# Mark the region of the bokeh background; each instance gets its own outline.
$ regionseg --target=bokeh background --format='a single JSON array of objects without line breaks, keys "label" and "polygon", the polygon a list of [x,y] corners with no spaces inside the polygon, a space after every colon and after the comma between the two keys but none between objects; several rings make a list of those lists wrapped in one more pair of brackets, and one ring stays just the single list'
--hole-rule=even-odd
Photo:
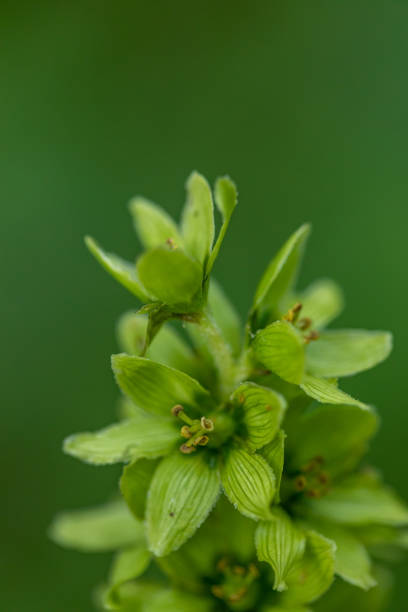
[{"label": "bokeh background", "polygon": [[[117,393],[109,367],[109,354],[116,351],[113,322],[120,313],[136,303],[98,267],[83,247],[82,236],[89,231],[111,249],[133,258],[138,250],[125,203],[140,192],[178,214],[184,199],[184,180],[194,167],[211,179],[227,171],[238,183],[241,199],[215,271],[244,316],[262,270],[277,247],[302,221],[311,220],[315,229],[304,264],[303,285],[316,277],[331,275],[345,287],[348,306],[338,325],[391,329],[396,335],[394,356],[383,366],[347,382],[347,389],[379,407],[384,422],[371,454],[389,480],[408,498],[407,465],[408,427],[406,358],[408,303],[407,274],[408,2],[394,0],[334,0],[134,1],[0,2],[0,129],[1,275],[2,381],[1,466],[2,470],[1,609],[13,612],[84,612],[91,609],[89,592],[108,569],[108,556],[86,556],[58,549],[44,535],[55,511],[101,502],[116,483],[117,469],[87,467],[60,453],[61,440],[72,431],[97,428],[112,421]],[[392,611],[406,609],[406,565],[399,568]]]}]

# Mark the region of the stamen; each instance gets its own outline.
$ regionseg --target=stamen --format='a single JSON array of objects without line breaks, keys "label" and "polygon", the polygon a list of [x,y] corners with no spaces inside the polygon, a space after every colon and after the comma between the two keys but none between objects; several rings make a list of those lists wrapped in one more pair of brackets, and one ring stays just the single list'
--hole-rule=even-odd
[{"label": "stamen", "polygon": [[297,326],[300,330],[304,331],[308,329],[312,324],[312,320],[308,317],[303,317],[298,321]]},{"label": "stamen", "polygon": [[309,342],[318,340],[320,336],[319,332],[315,330],[311,330],[308,335],[304,338],[306,343],[308,344]]},{"label": "stamen", "polygon": [[210,432],[214,430],[214,424],[212,420],[207,418],[203,416],[200,421],[201,427],[206,431]]},{"label": "stamen", "polygon": [[190,429],[187,425],[183,425],[185,426],[182,426],[180,432],[182,437],[188,439],[192,437],[192,434]]},{"label": "stamen", "polygon": [[296,323],[297,320],[299,316],[300,312],[302,308],[302,304],[298,301],[288,312],[287,314],[283,316],[283,319],[291,323]]},{"label": "stamen", "polygon": [[180,446],[180,451],[184,454],[190,454],[195,451],[196,451],[196,447],[194,446],[189,446],[189,445],[185,443]]}]

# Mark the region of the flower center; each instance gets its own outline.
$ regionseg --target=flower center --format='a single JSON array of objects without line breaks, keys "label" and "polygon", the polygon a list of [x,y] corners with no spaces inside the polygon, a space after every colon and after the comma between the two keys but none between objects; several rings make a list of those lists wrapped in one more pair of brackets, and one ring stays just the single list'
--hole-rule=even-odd
[{"label": "flower center", "polygon": [[199,419],[191,419],[186,413],[182,405],[178,404],[171,409],[172,414],[181,420],[185,424],[181,427],[180,432],[181,436],[187,440],[180,447],[180,451],[185,454],[189,454],[197,450],[197,446],[206,446],[209,441],[209,433],[214,430],[214,422],[210,419],[204,416]]}]

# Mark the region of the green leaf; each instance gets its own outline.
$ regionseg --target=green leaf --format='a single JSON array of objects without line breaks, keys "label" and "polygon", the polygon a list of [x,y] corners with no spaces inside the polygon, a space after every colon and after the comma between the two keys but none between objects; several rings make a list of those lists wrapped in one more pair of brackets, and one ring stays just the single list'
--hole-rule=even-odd
[{"label": "green leaf", "polygon": [[208,464],[205,452],[199,451],[189,457],[177,451],[160,463],[154,475],[149,492],[147,504],[147,533],[151,551],[157,556],[164,556],[177,549],[189,539],[206,518],[214,505],[219,493],[220,487],[218,471]]},{"label": "green leaf", "polygon": [[324,461],[325,467],[336,462],[342,463],[354,450],[367,442],[374,434],[377,428],[377,416],[370,408],[364,409],[358,406],[348,405],[327,405],[323,404],[317,406],[301,415],[288,441],[288,449],[290,453],[290,467],[295,470],[300,468],[316,457],[321,457]]},{"label": "green leaf", "polygon": [[273,568],[275,577],[273,589],[280,591],[286,590],[287,586],[285,581],[287,575],[293,567],[296,562],[303,556],[305,548],[305,537],[299,528],[295,526],[289,517],[280,509],[274,509],[271,521],[260,522],[257,528],[255,536],[255,543],[258,559],[269,563]]},{"label": "green leaf", "polygon": [[276,491],[276,478],[271,468],[262,456],[254,454],[250,454],[243,450],[237,449],[230,449],[221,470],[221,479],[224,490],[231,503],[244,515],[255,520],[268,520],[271,516],[270,508]]},{"label": "green leaf", "polygon": [[64,452],[86,462],[97,465],[105,465],[120,462],[127,462],[143,457],[152,459],[168,454],[175,446],[180,436],[173,418],[159,418],[143,413],[136,417],[110,426],[96,432],[86,432],[72,435],[64,440]]},{"label": "green leaf", "polygon": [[368,409],[368,406],[357,400],[339,389],[336,385],[329,381],[312,376],[306,375],[300,386],[305,393],[310,397],[322,403],[355,405],[363,409]]},{"label": "green leaf", "polygon": [[256,291],[253,306],[253,311],[257,310],[261,307],[272,307],[279,309],[279,302],[286,292],[291,289],[295,282],[298,270],[303,253],[306,240],[310,232],[310,226],[306,224],[300,227],[288,240],[283,246],[269,265],[260,282]]},{"label": "green leaf", "polygon": [[346,525],[380,524],[384,525],[401,526],[408,524],[408,509],[400,500],[391,489],[383,485],[376,479],[358,475],[345,480],[320,500],[307,500],[307,509],[313,516],[323,518]]},{"label": "green leaf", "polygon": [[261,449],[261,454],[266,460],[271,467],[276,477],[276,486],[275,503],[280,503],[280,488],[284,463],[284,451],[286,435],[284,431],[280,430],[274,440]]},{"label": "green leaf", "polygon": [[334,576],[335,550],[335,543],[314,531],[308,531],[306,534],[306,546],[305,553],[301,560],[296,564],[287,576],[288,591],[284,593],[284,600],[292,604],[307,603],[311,603],[318,599],[332,584]]},{"label": "green leaf", "polygon": [[304,292],[300,295],[298,300],[302,305],[301,316],[311,318],[313,329],[321,329],[325,327],[340,314],[344,306],[344,300],[342,291],[336,283],[329,279],[322,279],[315,282]]},{"label": "green leaf", "polygon": [[214,238],[214,227],[213,204],[211,192],[210,188],[205,178],[197,172],[193,172],[190,176],[186,184],[187,194],[187,201],[182,214],[181,228],[186,250],[194,258],[203,266],[206,264],[211,250]]},{"label": "green leaf", "polygon": [[180,248],[175,248],[166,245],[147,251],[137,260],[137,271],[142,282],[151,295],[175,310],[182,312],[192,308],[198,308],[202,282],[202,272],[199,265]]},{"label": "green leaf", "polygon": [[208,301],[211,312],[216,323],[232,350],[234,355],[238,355],[241,349],[242,340],[241,339],[241,322],[238,314],[221,287],[214,279],[211,279],[209,286]]},{"label": "green leaf", "polygon": [[147,550],[145,546],[137,546],[120,551],[115,557],[111,570],[109,580],[109,589],[106,595],[106,602],[108,609],[121,609],[120,602],[120,598],[117,592],[121,585],[142,575],[150,564],[151,558],[151,553]]},{"label": "green leaf", "polygon": [[253,342],[253,349],[256,357],[264,366],[280,376],[283,379],[288,382],[298,384],[302,381],[304,375],[305,359],[304,340],[300,332],[292,325],[285,321],[276,321],[265,328],[257,332]]},{"label": "green leaf", "polygon": [[[164,364],[192,375],[197,370],[196,358],[193,351],[190,347],[181,337],[174,328],[168,324],[164,324],[148,348],[146,356],[153,361]],[[147,328],[147,316],[131,312],[127,312],[121,316],[118,323],[117,332],[120,348],[129,355],[140,355],[144,347]]]},{"label": "green leaf", "polygon": [[184,612],[210,612],[214,609],[212,601],[208,598],[187,593],[173,589],[164,590],[154,595],[148,603],[147,600],[142,612],[161,612],[165,611]]},{"label": "green leaf", "polygon": [[148,293],[137,275],[136,266],[114,254],[106,252],[88,235],[85,239],[86,245],[95,258],[102,266],[108,272],[121,284],[138,298],[143,303],[149,302],[153,299]]},{"label": "green leaf", "polygon": [[122,499],[98,507],[78,510],[62,513],[56,517],[50,529],[50,536],[55,542],[64,547],[77,549],[83,552],[101,552],[114,550],[120,547],[141,543],[144,541],[144,532],[143,525],[134,519]]},{"label": "green leaf", "polygon": [[146,250],[162,245],[168,241],[172,241],[175,246],[183,246],[181,236],[176,224],[170,216],[159,206],[141,197],[136,197],[129,202],[129,209],[133,218],[135,228],[142,244]]},{"label": "green leaf", "polygon": [[392,349],[392,335],[386,332],[375,332],[360,330],[337,330],[323,332],[317,341],[309,344],[307,348],[307,367],[310,373],[318,377],[337,377],[348,376],[371,368],[386,359]]},{"label": "green leaf", "polygon": [[233,181],[226,176],[217,179],[215,186],[215,202],[222,216],[222,225],[216,242],[210,256],[207,267],[207,275],[209,275],[216,259],[225,236],[232,214],[237,204],[237,198],[238,196],[236,187]]},{"label": "green leaf", "polygon": [[112,366],[117,383],[123,392],[138,406],[147,412],[162,416],[169,416],[174,405],[181,404],[186,408],[195,408],[199,411],[201,416],[212,407],[212,401],[209,394],[197,381],[186,374],[177,370],[141,357],[119,354],[112,356]]},{"label": "green leaf", "polygon": [[335,573],[348,582],[364,590],[371,588],[377,584],[371,573],[371,563],[370,558],[363,544],[348,530],[338,525],[319,520],[312,523],[311,527],[332,541],[336,544],[335,565]]},{"label": "green leaf", "polygon": [[249,448],[254,451],[263,447],[274,439],[282,421],[287,406],[286,401],[283,396],[270,389],[258,385],[252,382],[244,382],[233,393],[232,399],[237,402],[242,406],[242,422],[245,428],[245,434],[244,439]]},{"label": "green leaf", "polygon": [[120,482],[120,489],[125,500],[129,508],[137,519],[143,520],[145,513],[147,493],[155,470],[158,462],[146,459],[140,459],[126,466],[125,466]]}]

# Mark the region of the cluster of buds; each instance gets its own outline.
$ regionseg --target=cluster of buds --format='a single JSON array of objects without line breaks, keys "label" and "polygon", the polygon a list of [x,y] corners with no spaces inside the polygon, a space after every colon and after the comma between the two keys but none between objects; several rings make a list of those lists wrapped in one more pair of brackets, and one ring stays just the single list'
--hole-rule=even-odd
[{"label": "cluster of buds", "polygon": [[185,423],[180,430],[180,435],[188,441],[180,445],[180,451],[185,454],[189,454],[193,452],[197,449],[197,446],[206,446],[209,441],[209,433],[214,430],[214,424],[212,420],[204,416],[199,419],[192,419],[186,414],[182,405],[178,404],[171,409],[171,414]]}]

